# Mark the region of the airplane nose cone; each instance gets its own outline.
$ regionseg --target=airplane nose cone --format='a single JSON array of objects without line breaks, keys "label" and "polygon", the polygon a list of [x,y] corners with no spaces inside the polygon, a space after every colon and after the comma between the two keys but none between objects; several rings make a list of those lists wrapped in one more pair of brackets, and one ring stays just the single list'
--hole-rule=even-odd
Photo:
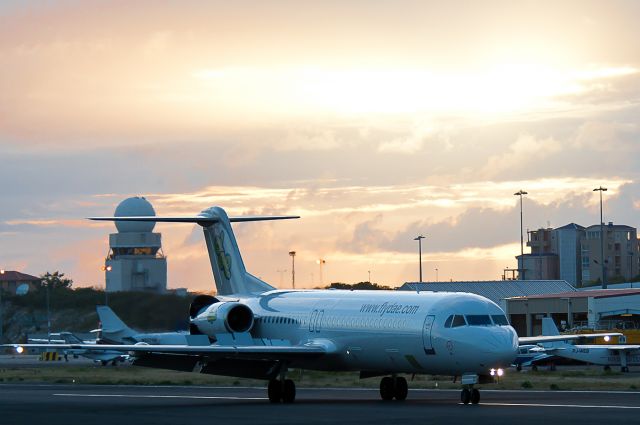
[{"label": "airplane nose cone", "polygon": [[498,332],[493,331],[486,340],[485,351],[493,355],[498,363],[508,365],[514,360],[517,355],[518,349],[518,342],[517,335],[512,327],[504,327]]}]

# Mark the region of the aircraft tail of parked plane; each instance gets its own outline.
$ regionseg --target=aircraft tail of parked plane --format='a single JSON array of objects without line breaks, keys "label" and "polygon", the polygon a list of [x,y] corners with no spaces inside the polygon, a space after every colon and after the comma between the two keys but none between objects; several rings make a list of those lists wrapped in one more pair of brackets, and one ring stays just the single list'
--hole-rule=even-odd
[{"label": "aircraft tail of parked plane", "polygon": [[242,222],[289,219],[299,218],[299,216],[260,216],[228,217],[225,211],[219,207],[210,207],[194,217],[158,217],[154,216],[136,217],[93,217],[92,220],[113,221],[142,221],[196,223],[203,227],[205,240],[214,277],[218,295],[253,295],[276,289],[265,282],[248,273],[245,268],[230,222]]},{"label": "aircraft tail of parked plane", "polygon": [[102,339],[106,341],[123,341],[131,338],[137,333],[130,328],[107,306],[97,306],[96,310],[100,320],[101,326],[100,330]]}]

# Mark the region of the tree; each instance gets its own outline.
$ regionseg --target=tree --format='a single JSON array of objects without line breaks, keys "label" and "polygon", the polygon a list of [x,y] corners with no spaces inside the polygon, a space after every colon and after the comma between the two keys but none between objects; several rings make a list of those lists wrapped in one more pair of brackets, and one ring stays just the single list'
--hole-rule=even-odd
[{"label": "tree", "polygon": [[43,286],[47,286],[51,289],[70,289],[72,285],[73,281],[71,279],[64,277],[64,273],[60,273],[58,270],[53,273],[47,272],[40,276]]}]

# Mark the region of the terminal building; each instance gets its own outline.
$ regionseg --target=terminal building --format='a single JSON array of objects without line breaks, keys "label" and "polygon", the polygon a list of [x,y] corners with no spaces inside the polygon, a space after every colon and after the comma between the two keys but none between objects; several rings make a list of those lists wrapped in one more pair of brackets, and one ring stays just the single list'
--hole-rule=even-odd
[{"label": "terminal building", "polygon": [[[142,291],[164,293],[167,289],[167,260],[162,251],[161,234],[152,232],[155,226],[155,222],[137,222],[115,221],[117,232],[109,235],[109,252],[105,260],[106,292],[135,291]],[[127,216],[156,216],[152,205],[143,197],[133,197],[124,200],[116,208],[114,216],[118,217]]]}]

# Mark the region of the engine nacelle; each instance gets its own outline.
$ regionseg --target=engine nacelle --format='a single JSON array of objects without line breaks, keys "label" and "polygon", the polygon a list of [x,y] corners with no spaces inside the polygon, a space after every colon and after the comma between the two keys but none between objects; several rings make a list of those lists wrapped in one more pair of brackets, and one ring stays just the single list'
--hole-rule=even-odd
[{"label": "engine nacelle", "polygon": [[250,331],[254,323],[254,316],[252,310],[244,304],[235,301],[231,302],[218,302],[211,305],[192,319],[192,325],[196,326],[198,330],[204,334],[211,336],[222,333],[241,333]]}]

